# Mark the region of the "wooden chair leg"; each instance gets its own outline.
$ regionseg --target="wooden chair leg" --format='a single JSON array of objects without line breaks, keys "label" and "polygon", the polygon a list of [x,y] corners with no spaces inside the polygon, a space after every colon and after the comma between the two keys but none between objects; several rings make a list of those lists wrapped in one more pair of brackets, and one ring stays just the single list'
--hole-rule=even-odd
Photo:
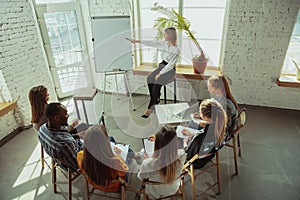
[{"label": "wooden chair leg", "polygon": [[87,198],[85,199],[89,200],[89,195],[90,197],[89,192],[89,184],[87,180],[85,178],[86,184],[86,193],[87,197],[86,195]]},{"label": "wooden chair leg", "polygon": [[126,186],[122,184],[121,187],[121,199],[124,200],[125,200],[126,194],[125,187]]},{"label": "wooden chair leg", "polygon": [[221,193],[220,176],[220,165],[219,158],[219,154],[217,151],[216,156],[217,170],[217,174],[218,188],[218,193]]},{"label": "wooden chair leg", "polygon": [[41,157],[42,169],[44,169],[44,161],[45,163],[44,158],[44,150],[42,144],[41,147]]},{"label": "wooden chair leg", "polygon": [[182,200],[185,200],[185,194],[184,181],[184,177],[182,177],[181,180],[181,190]]},{"label": "wooden chair leg", "polygon": [[192,164],[190,167],[190,174],[192,187],[193,199],[196,200],[196,188],[195,181],[194,172],[194,168]]},{"label": "wooden chair leg", "polygon": [[174,79],[174,103],[178,102],[177,101],[177,100],[176,97],[177,99],[176,90],[176,79]]},{"label": "wooden chair leg", "polygon": [[240,141],[240,137],[238,133],[237,136],[238,146],[239,156],[241,156],[241,150]]},{"label": "wooden chair leg", "polygon": [[54,193],[57,193],[57,187],[56,172],[56,165],[54,160],[52,159],[51,158],[52,166],[52,182],[54,190]]},{"label": "wooden chair leg", "polygon": [[164,87],[164,104],[167,104],[167,96],[166,85],[162,86]]},{"label": "wooden chair leg", "polygon": [[72,200],[72,171],[69,167],[68,169],[68,199],[71,200]]},{"label": "wooden chair leg", "polygon": [[234,160],[235,170],[235,174],[238,175],[238,166],[237,159],[236,144],[236,140],[235,136],[233,136],[232,141],[233,150],[234,156]]}]

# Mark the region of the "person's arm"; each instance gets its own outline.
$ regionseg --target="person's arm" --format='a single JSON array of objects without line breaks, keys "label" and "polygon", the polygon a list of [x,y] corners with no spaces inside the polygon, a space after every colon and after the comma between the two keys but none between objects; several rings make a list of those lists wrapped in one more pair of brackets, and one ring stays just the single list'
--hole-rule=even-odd
[{"label": "person's arm", "polygon": [[117,156],[115,158],[115,162],[114,169],[118,170],[117,171],[118,176],[125,176],[129,169],[125,162],[121,157]]},{"label": "person's arm", "polygon": [[175,66],[179,57],[179,48],[177,48],[173,51],[168,53],[170,54],[170,59],[168,60],[168,64],[161,70],[159,74],[161,75],[166,73],[173,69]]},{"label": "person's arm", "polygon": [[64,146],[61,148],[65,148],[62,151],[64,155],[63,156],[63,160],[62,162],[64,163],[73,170],[78,169],[77,158],[77,151],[75,150],[76,142],[66,142]]},{"label": "person's arm", "polygon": [[150,170],[148,166],[149,166],[149,163],[151,163],[152,158],[149,158],[144,160],[143,161],[141,165],[140,169],[137,175],[138,178],[142,181],[147,178],[149,178],[149,174],[147,172],[153,171],[151,170]]}]

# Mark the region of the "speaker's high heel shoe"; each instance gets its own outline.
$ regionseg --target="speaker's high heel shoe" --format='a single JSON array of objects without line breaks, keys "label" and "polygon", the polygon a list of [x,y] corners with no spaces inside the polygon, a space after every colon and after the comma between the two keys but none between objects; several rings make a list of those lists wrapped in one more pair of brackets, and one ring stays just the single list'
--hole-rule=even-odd
[{"label": "speaker's high heel shoe", "polygon": [[152,112],[152,110],[151,109],[147,109],[145,113],[140,117],[144,118],[148,118]]}]

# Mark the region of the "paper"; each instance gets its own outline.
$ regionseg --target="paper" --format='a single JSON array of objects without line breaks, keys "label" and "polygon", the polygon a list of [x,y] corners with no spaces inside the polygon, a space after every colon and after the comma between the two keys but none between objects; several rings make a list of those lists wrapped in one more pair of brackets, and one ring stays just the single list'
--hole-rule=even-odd
[{"label": "paper", "polygon": [[77,133],[87,130],[89,127],[86,123],[79,121],[77,125],[75,127],[77,131]]},{"label": "paper", "polygon": [[152,156],[154,152],[154,141],[147,140],[149,139],[147,138],[143,138],[143,144],[145,151],[145,153],[147,153],[149,158],[152,157]]},{"label": "paper", "polygon": [[129,145],[127,144],[122,144],[118,143],[110,142],[113,153],[116,155],[114,149],[114,147],[116,147],[120,149],[121,150],[121,154],[120,155],[125,162],[126,160],[129,148]]},{"label": "paper", "polygon": [[200,131],[196,129],[194,129],[187,127],[179,125],[176,129],[177,137],[182,138],[188,138],[189,136],[183,134],[182,132],[183,130],[187,130],[189,131],[194,135],[198,133],[200,133]]},{"label": "paper", "polygon": [[193,113],[190,115],[193,122],[197,124],[204,123],[206,123],[207,125],[208,122],[204,120],[197,118],[195,118]]}]

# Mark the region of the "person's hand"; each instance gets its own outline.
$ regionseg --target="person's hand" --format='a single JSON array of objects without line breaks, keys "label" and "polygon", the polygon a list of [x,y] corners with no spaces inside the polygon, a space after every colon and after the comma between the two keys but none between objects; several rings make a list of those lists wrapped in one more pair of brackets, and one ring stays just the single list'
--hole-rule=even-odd
[{"label": "person's hand", "polygon": [[78,134],[79,138],[84,139],[85,135],[85,131],[81,131],[83,132],[76,133]]},{"label": "person's hand", "polygon": [[150,158],[148,157],[150,156],[146,153],[144,153],[144,159]]},{"label": "person's hand", "polygon": [[80,122],[80,120],[78,119],[74,119],[68,127],[67,128],[68,133],[69,132],[73,130],[73,129],[77,127]]},{"label": "person's hand", "polygon": [[200,116],[199,112],[195,112],[193,115],[194,118],[196,119],[200,119]]},{"label": "person's hand", "polygon": [[160,73],[158,73],[155,77],[156,82],[160,76]]},{"label": "person's hand", "polygon": [[116,147],[114,147],[114,151],[115,155],[116,155],[120,156],[122,151],[120,148]]},{"label": "person's hand", "polygon": [[148,140],[153,141],[155,141],[156,137],[155,135],[152,135],[148,137]]},{"label": "person's hand", "polygon": [[193,135],[189,130],[185,129],[183,129],[182,132],[183,135],[189,136],[193,136]]}]

